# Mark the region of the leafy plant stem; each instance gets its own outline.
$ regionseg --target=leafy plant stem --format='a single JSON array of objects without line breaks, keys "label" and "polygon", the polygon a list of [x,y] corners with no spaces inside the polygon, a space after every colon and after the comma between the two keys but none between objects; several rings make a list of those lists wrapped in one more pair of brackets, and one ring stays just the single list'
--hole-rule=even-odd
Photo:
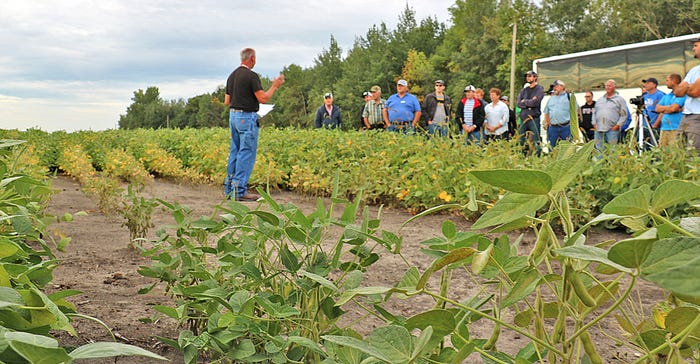
[{"label": "leafy plant stem", "polygon": [[693,234],[683,229],[661,215],[651,211],[649,211],[649,215],[650,215],[655,219],[662,221],[664,224],[668,224],[670,226],[675,230],[684,235],[690,237],[695,237]]},{"label": "leafy plant stem", "polygon": [[480,353],[480,354],[496,363],[503,364],[507,364],[507,362],[505,362],[491,355],[485,350],[481,348],[479,348],[476,344],[474,347],[474,350]]},{"label": "leafy plant stem", "polygon": [[517,327],[488,314],[448,298],[439,296],[439,295],[426,290],[421,290],[415,294],[426,294],[436,299],[443,300],[446,302],[492,321],[495,323],[508,328],[526,337],[556,353],[561,356],[565,356],[560,350],[546,342],[537,338],[537,337]]}]

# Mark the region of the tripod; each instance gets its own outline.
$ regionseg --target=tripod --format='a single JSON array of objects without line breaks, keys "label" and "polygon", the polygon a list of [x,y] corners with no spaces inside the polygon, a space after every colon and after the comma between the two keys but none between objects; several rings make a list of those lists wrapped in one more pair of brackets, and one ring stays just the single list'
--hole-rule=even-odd
[{"label": "tripod", "polygon": [[637,106],[632,126],[633,124],[635,127],[633,133],[629,140],[630,149],[634,148],[636,143],[636,147],[639,152],[649,149],[658,145],[650,120],[647,114],[643,112],[644,110],[644,105]]}]

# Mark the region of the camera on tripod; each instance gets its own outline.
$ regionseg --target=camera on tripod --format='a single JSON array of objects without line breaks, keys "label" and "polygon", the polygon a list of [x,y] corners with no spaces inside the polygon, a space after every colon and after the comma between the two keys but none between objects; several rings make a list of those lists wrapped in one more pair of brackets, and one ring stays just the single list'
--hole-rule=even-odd
[{"label": "camera on tripod", "polygon": [[639,108],[643,108],[645,104],[645,102],[642,94],[629,99],[629,102]]}]

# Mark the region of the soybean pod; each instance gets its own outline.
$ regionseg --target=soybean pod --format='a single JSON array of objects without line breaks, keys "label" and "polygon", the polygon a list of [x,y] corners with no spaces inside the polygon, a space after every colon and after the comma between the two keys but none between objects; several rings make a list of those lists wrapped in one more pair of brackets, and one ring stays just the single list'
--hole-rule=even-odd
[{"label": "soybean pod", "polygon": [[592,341],[588,332],[584,330],[579,337],[584,348],[585,353],[587,354],[592,364],[603,364],[602,358],[601,358],[596,351]]},{"label": "soybean pod", "polygon": [[549,245],[551,238],[550,234],[552,230],[551,227],[548,230],[549,225],[546,221],[541,227],[536,240],[535,245],[533,249],[530,253],[528,257],[528,262],[530,266],[535,267],[542,261]]},{"label": "soybean pod", "polygon": [[571,268],[570,267],[567,277],[573,288],[575,293],[581,302],[585,305],[589,307],[595,307],[597,303],[595,299],[590,295],[587,288],[580,277],[578,272]]},{"label": "soybean pod", "polygon": [[496,343],[500,335],[501,329],[501,325],[497,323],[490,337],[483,347],[484,350],[492,350],[496,348]]}]

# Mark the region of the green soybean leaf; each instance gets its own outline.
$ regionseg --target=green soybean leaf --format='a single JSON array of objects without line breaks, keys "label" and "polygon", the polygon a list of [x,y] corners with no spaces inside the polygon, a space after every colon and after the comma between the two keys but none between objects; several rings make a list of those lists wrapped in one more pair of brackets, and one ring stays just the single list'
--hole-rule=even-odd
[{"label": "green soybean leaf", "polygon": [[427,328],[432,327],[432,336],[429,340],[429,347],[435,347],[441,343],[444,338],[455,330],[456,326],[456,322],[453,311],[437,309],[424,312],[415,315],[406,320],[405,326],[410,332],[414,329],[426,330]]},{"label": "green soybean leaf", "polygon": [[5,238],[1,238],[3,239],[0,239],[0,259],[9,257],[17,253],[21,248],[15,243],[9,239]]},{"label": "green soybean leaf", "polygon": [[648,185],[646,188],[642,187],[629,191],[617,196],[603,208],[603,213],[608,214],[612,214],[622,216],[638,216],[646,214],[649,210]]},{"label": "green soybean leaf", "polygon": [[581,147],[570,144],[563,144],[562,147],[567,147],[566,153],[560,153],[561,159],[555,161],[546,168],[546,173],[550,175],[553,183],[549,192],[556,193],[567,187],[584,169],[587,165],[594,147],[594,143],[590,142]]},{"label": "green soybean leaf", "polygon": [[539,272],[535,269],[529,269],[519,276],[515,284],[508,294],[500,304],[500,308],[506,308],[525,298],[535,290],[540,280]]},{"label": "green soybean leaf", "polygon": [[303,271],[303,270],[299,273],[306,277],[310,279],[324,287],[328,288],[334,292],[338,291],[338,288],[329,280],[319,275],[305,271]]},{"label": "green soybean leaf", "polygon": [[24,342],[10,341],[9,344],[12,349],[24,358],[28,360],[29,363],[40,363],[53,364],[66,363],[71,361],[71,357],[66,353],[65,349],[56,347],[52,348],[34,345]]},{"label": "green soybean leaf", "polygon": [[159,305],[155,305],[154,308],[157,311],[171,318],[178,320],[180,319],[178,311],[175,308],[167,306]]},{"label": "green soybean leaf", "polygon": [[257,210],[253,210],[255,211],[250,211],[249,213],[257,216],[264,221],[274,226],[279,226],[280,221],[278,217],[275,215],[271,213],[263,211]]},{"label": "green soybean leaf", "polygon": [[[665,320],[665,325],[668,330],[674,334],[678,334],[682,331],[687,328],[700,313],[698,309],[694,307],[685,306],[683,307],[678,307],[669,312]],[[700,338],[700,326],[696,325],[694,329],[689,334]]]},{"label": "green soybean leaf", "polygon": [[541,195],[529,195],[513,193],[507,193],[504,197],[495,204],[492,208],[488,210],[476,221],[472,227],[474,229],[481,229],[512,222],[525,216],[532,215],[540,208],[546,204],[548,200],[547,196]]},{"label": "green soybean leaf", "polygon": [[450,204],[446,204],[435,206],[419,213],[413,216],[401,224],[401,229],[407,225],[413,221],[422,217],[433,214],[440,211],[448,209],[453,209],[463,207],[459,204],[454,203]]},{"label": "green soybean leaf", "polygon": [[415,342],[413,351],[411,354],[411,362],[422,355],[424,351],[428,349],[433,347],[431,340],[434,336],[433,334],[433,330],[432,326],[428,326],[423,330],[421,331],[420,335]]},{"label": "green soybean leaf", "polygon": [[665,239],[655,242],[647,258],[642,265],[641,269],[642,277],[657,284],[663,288],[673,292],[692,297],[700,297],[700,279],[694,279],[689,277],[700,277],[700,238],[694,237],[677,237]]},{"label": "green soybean leaf", "polygon": [[546,195],[551,190],[552,184],[552,179],[549,174],[541,171],[534,170],[494,169],[496,170],[477,170],[469,172],[478,179],[493,186],[499,187],[512,192],[524,194]]},{"label": "green soybean leaf", "polygon": [[142,356],[167,361],[168,359],[139,347],[131,345],[111,342],[99,342],[81,346],[70,353],[70,357],[74,359],[84,359],[110,357],[121,356]]},{"label": "green soybean leaf", "polygon": [[[363,287],[345,291],[341,295],[336,303],[336,306],[340,306],[346,303],[352,299],[356,296],[362,296],[380,294],[384,294],[392,291],[392,288],[386,287]],[[395,290],[400,292],[402,290]]]},{"label": "green soybean leaf", "polygon": [[700,198],[700,185],[691,181],[673,180],[662,182],[654,192],[652,196],[651,208],[653,212],[659,212],[666,208],[671,207],[677,204],[690,201],[694,199]]},{"label": "green soybean leaf", "polygon": [[470,247],[463,247],[451,251],[447,254],[440,258],[434,261],[432,264],[421,277],[416,287],[419,290],[424,288],[428,280],[433,273],[439,271],[444,267],[448,265],[465,259],[470,256],[476,252],[476,250]]},{"label": "green soybean leaf", "polygon": [[396,325],[389,325],[391,326],[377,328],[368,336],[368,340],[371,346],[383,355],[391,363],[400,364],[405,363],[409,363],[410,359],[410,354],[413,350],[413,338],[405,327]]},{"label": "green soybean leaf", "polygon": [[299,228],[295,226],[289,226],[284,229],[287,236],[294,242],[302,244],[306,243],[306,239],[307,237],[304,231]]},{"label": "green soybean leaf", "polygon": [[320,345],[314,341],[308,338],[297,336],[290,336],[286,339],[288,343],[293,343],[298,345],[309,349],[320,354],[324,354],[324,352]]},{"label": "green soybean leaf", "polygon": [[282,263],[290,272],[296,272],[301,267],[301,263],[294,253],[290,251],[287,245],[283,245],[280,250],[279,253]]},{"label": "green soybean leaf", "polygon": [[371,346],[366,342],[352,337],[344,336],[328,335],[324,335],[322,339],[340,346],[353,348],[360,351],[373,357],[384,361],[385,362],[392,362],[390,359],[384,356],[383,352]]},{"label": "green soybean leaf", "polygon": [[243,360],[244,359],[255,355],[256,351],[254,343],[249,339],[244,339],[234,348],[228,353],[233,359]]},{"label": "green soybean leaf", "polygon": [[454,223],[453,222],[449,220],[445,220],[442,225],[441,229],[443,234],[447,239],[451,239],[455,237],[457,230],[456,232],[456,227]]},{"label": "green soybean leaf", "polygon": [[263,309],[266,313],[275,318],[285,318],[297,315],[299,314],[299,311],[293,307],[287,305],[282,303],[273,302],[266,298],[257,295],[254,299]]},{"label": "green soybean leaf", "polygon": [[561,256],[588,261],[602,263],[613,267],[618,270],[629,273],[633,272],[632,270],[608,259],[608,251],[594,246],[569,246],[562,248],[553,250],[554,253]]},{"label": "green soybean leaf", "polygon": [[16,306],[24,305],[24,301],[18,292],[14,289],[7,287],[0,286],[0,308]]},{"label": "green soybean leaf", "polygon": [[610,248],[608,254],[608,258],[614,262],[629,268],[639,268],[646,259],[649,254],[654,243],[658,240],[655,228],[646,231],[642,234],[636,237],[620,241]]}]

